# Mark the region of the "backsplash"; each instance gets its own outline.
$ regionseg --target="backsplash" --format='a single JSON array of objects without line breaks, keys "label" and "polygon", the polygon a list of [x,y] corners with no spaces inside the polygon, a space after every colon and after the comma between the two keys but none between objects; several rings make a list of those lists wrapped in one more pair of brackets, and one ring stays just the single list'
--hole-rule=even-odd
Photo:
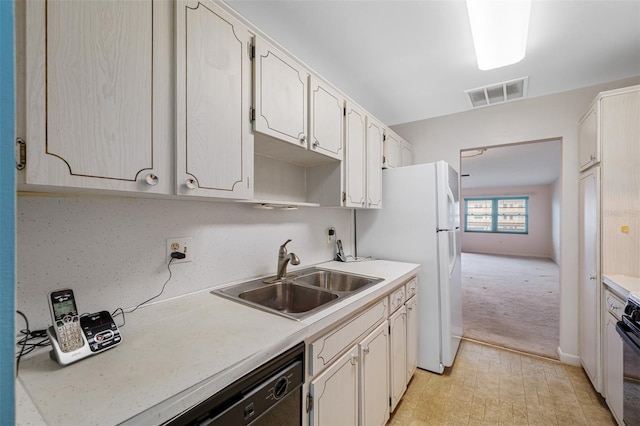
[{"label": "backsplash", "polygon": [[[46,294],[56,288],[69,287],[74,290],[79,310],[85,312],[131,307],[159,293],[169,276],[166,259],[166,238],[193,237],[193,262],[171,265],[173,275],[160,300],[243,279],[275,274],[279,246],[288,239],[293,239],[286,247],[300,257],[302,267],[330,260],[334,255],[334,242],[327,241],[327,228],[334,226],[348,254],[352,253],[351,211],[342,209],[302,208],[295,210],[255,210],[252,204],[202,201],[91,197],[60,197],[21,195],[17,201],[17,272],[16,307],[28,316],[32,329],[45,328],[50,322]],[[23,320],[16,318],[16,329],[24,328]]]}]

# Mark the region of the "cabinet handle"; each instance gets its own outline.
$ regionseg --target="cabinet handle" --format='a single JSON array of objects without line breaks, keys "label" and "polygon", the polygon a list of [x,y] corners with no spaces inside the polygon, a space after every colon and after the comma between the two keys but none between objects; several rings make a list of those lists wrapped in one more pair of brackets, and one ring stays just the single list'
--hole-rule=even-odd
[{"label": "cabinet handle", "polygon": [[317,140],[315,141],[314,141],[312,145],[314,149],[315,149],[320,146],[320,144]]},{"label": "cabinet handle", "polygon": [[300,138],[300,142],[301,144],[305,144],[307,140],[307,139],[306,135],[302,135]]},{"label": "cabinet handle", "polygon": [[615,311],[619,309],[619,307],[615,305],[611,304],[609,307],[609,308],[611,311]]},{"label": "cabinet handle", "polygon": [[193,190],[197,188],[197,187],[195,179],[191,178],[189,178],[187,179],[185,184],[188,189]]},{"label": "cabinet handle", "polygon": [[590,275],[589,278],[589,280],[596,280],[596,276],[594,275]]},{"label": "cabinet handle", "polygon": [[365,355],[369,353],[370,352],[370,348],[368,347],[364,347],[363,350],[363,354]]},{"label": "cabinet handle", "polygon": [[350,361],[352,365],[356,365],[358,361],[358,356],[354,354],[351,355],[351,359]]},{"label": "cabinet handle", "polygon": [[145,181],[148,185],[152,186],[156,186],[158,184],[159,180],[158,176],[152,173],[148,173],[145,177]]}]

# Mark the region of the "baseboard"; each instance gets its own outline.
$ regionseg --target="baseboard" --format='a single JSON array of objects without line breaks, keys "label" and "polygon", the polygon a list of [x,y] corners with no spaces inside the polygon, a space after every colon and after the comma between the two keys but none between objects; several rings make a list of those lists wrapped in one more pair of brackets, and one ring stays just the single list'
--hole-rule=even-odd
[{"label": "baseboard", "polygon": [[562,351],[560,347],[557,348],[557,353],[561,362],[567,364],[579,367],[581,366],[580,358],[576,355],[571,354],[567,354]]}]

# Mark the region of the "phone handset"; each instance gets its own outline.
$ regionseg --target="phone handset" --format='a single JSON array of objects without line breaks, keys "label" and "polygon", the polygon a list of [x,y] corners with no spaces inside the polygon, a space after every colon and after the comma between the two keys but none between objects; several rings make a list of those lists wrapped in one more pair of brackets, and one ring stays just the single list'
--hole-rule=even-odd
[{"label": "phone handset", "polygon": [[337,250],[336,259],[337,261],[346,262],[347,260],[345,255],[344,252],[341,240],[338,239],[336,242],[337,246]]},{"label": "phone handset", "polygon": [[80,319],[72,289],[64,289],[51,292],[49,295],[50,302],[49,304],[57,343],[61,352],[66,353],[72,352],[80,348],[86,344],[80,325]]},{"label": "phone handset", "polygon": [[52,347],[50,357],[63,366],[84,358],[92,354],[88,343],[81,328],[79,313],[75,301],[74,295],[72,289],[61,289],[49,293],[49,307],[52,317],[53,325],[48,328],[47,331]]}]

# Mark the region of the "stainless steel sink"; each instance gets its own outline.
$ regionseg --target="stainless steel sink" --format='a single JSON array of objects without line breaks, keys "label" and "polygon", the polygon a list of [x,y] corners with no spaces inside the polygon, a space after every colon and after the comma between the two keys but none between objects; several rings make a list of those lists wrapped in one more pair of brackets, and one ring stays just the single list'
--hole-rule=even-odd
[{"label": "stainless steel sink", "polygon": [[383,279],[343,273],[334,271],[324,270],[317,270],[305,275],[300,275],[294,279],[294,283],[303,283],[321,288],[339,292],[353,292],[383,280]]},{"label": "stainless steel sink", "polygon": [[306,287],[289,282],[283,282],[279,283],[266,285],[255,289],[242,292],[237,297],[283,313],[301,313],[309,311],[334,300],[339,297],[337,294],[312,288]]},{"label": "stainless steel sink", "polygon": [[370,286],[384,280],[380,278],[364,276],[316,268],[309,268],[304,270],[295,271],[295,275],[286,277],[280,282],[274,283],[272,278],[254,280],[211,291],[212,293],[246,305],[297,320],[301,319],[319,311]]}]

